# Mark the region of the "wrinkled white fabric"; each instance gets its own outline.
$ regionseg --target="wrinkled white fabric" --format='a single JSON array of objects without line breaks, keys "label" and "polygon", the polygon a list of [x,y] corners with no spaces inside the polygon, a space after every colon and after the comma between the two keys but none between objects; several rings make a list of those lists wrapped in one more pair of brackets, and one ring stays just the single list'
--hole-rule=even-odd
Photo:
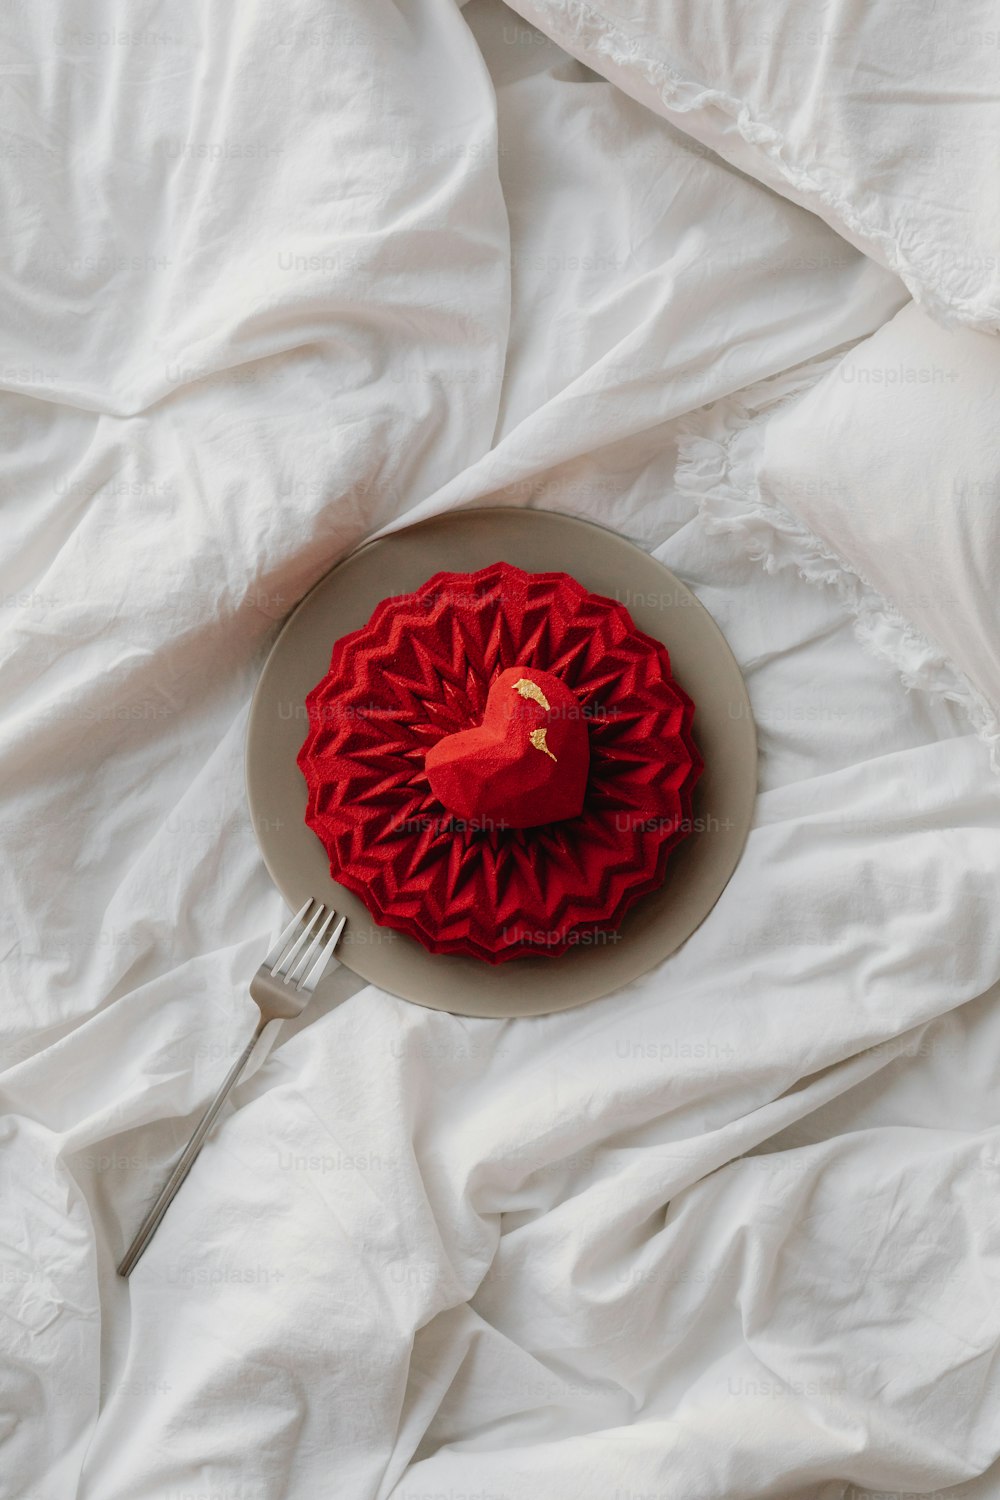
[{"label": "wrinkled white fabric", "polygon": [[1000,768],[1000,651],[996,604],[1000,525],[997,475],[1000,457],[994,418],[1000,392],[1000,339],[967,328],[941,328],[910,302],[884,327],[846,352],[811,388],[749,422],[738,397],[711,410],[682,445],[676,480],[698,501],[709,524],[731,533],[769,567],[795,566],[802,575],[834,586],[853,615],[860,640],[896,666],[907,685],[946,695],[961,704]]},{"label": "wrinkled white fabric", "polygon": [[944,323],[964,322],[988,332],[1000,331],[1000,182],[995,169],[995,142],[1000,124],[1000,3],[996,0],[967,0],[960,6],[917,0],[730,0],[514,0],[514,8],[576,57],[749,175],[818,214],[848,240],[899,274],[916,300]]},{"label": "wrinkled white fabric", "polygon": [[[12,1500],[358,1500],[842,1494],[846,1485],[930,1490],[985,1472],[1000,1448],[992,1359],[1000,1337],[995,1189],[996,1016],[984,996],[1000,974],[996,894],[1000,794],[983,749],[952,705],[905,694],[888,668],[859,652],[843,607],[791,576],[769,577],[701,525],[672,480],[679,426],[701,405],[827,356],[884,324],[906,299],[900,284],[807,213],[733,172],[486,0],[296,11],[291,19],[257,3],[143,18],[161,44],[91,0],[8,16],[19,63],[2,98],[25,149],[7,176],[19,265],[6,273],[2,326],[38,378],[8,379],[0,403],[7,544],[0,559],[3,828],[3,1388],[6,1434],[0,1493]],[[425,513],[489,499],[601,518],[676,568],[714,613],[743,664],[760,730],[762,795],[744,858],[714,914],[676,956],[620,992],[577,1011],[531,1021],[474,1021],[426,1011],[361,984],[343,967],[241,1087],[128,1285],[115,1276],[116,1261],[252,1020],[246,983],[283,911],[252,841],[241,778],[246,706],[265,649],[301,592],[361,537]],[[112,241],[129,265],[93,271],[81,261]],[[162,141],[206,146],[160,161]]]}]

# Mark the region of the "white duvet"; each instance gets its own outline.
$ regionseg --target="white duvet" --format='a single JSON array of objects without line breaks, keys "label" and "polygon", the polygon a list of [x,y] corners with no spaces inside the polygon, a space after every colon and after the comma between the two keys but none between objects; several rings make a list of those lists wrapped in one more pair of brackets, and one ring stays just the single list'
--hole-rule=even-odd
[{"label": "white duvet", "polygon": [[[20,1500],[681,1500],[996,1493],[988,1471],[999,1454],[1000,1128],[999,787],[985,750],[951,704],[904,693],[891,669],[861,653],[841,604],[791,575],[768,576],[700,525],[673,481],[677,440],[692,412],[734,394],[763,406],[894,316],[906,289],[817,218],[719,160],[489,0],[270,7],[257,3],[132,7],[47,1],[7,13],[1,98],[4,216],[0,603],[3,1150],[0,1495]],[[365,986],[343,967],[239,1090],[129,1283],[114,1266],[254,1016],[246,982],[285,912],[258,855],[244,805],[242,753],[248,695],[278,624],[311,583],[363,537],[432,512],[487,500],[593,517],[631,537],[687,579],[727,633],[751,689],[762,753],[757,817],[741,864],[711,917],[673,958],[614,996],[548,1019],[480,1022],[427,1011]]]}]

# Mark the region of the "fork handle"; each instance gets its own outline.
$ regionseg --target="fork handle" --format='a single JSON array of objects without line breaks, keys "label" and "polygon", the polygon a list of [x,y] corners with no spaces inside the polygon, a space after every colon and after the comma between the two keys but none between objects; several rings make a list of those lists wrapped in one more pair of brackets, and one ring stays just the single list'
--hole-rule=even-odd
[{"label": "fork handle", "polygon": [[258,1041],[271,1017],[262,1016],[253,1034],[242,1053],[233,1065],[194,1131],[189,1141],[154,1203],[145,1217],[133,1241],[117,1269],[120,1276],[127,1278],[146,1249],[174,1197],[188,1174],[226,1098],[244,1070]]}]

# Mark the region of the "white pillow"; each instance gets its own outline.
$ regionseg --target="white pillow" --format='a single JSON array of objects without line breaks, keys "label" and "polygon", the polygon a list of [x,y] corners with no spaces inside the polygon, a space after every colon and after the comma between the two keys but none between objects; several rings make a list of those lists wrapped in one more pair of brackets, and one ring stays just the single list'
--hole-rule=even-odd
[{"label": "white pillow", "polygon": [[514,8],[581,61],[749,174],[818,214],[847,239],[900,276],[914,297],[945,322],[954,319],[994,332],[1000,323],[1000,0],[870,0],[855,6],[829,6],[829,0],[592,0],[512,0]]},{"label": "white pillow", "polygon": [[792,563],[806,576],[834,584],[856,615],[858,632],[867,644],[896,663],[908,684],[941,693],[962,703],[977,730],[990,742],[995,766],[1000,770],[1000,339],[969,329],[944,329],[911,303],[834,365],[808,392],[753,420],[717,407],[703,432],[688,437],[682,445],[678,480],[716,527],[737,532],[749,551],[773,568]]}]

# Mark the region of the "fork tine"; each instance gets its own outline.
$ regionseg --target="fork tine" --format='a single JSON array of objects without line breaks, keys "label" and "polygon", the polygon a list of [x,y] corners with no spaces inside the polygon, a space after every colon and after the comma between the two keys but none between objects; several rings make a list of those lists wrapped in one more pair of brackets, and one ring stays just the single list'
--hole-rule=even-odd
[{"label": "fork tine", "polygon": [[311,994],[322,977],[330,959],[343,931],[347,919],[345,915],[340,920],[328,939],[322,952],[309,973],[299,984],[299,989]]},{"label": "fork tine", "polygon": [[315,935],[293,970],[286,975],[288,984],[294,984],[302,979],[316,953],[321,946],[326,932],[336,913],[331,907],[322,925],[315,931]]},{"label": "fork tine", "polygon": [[287,978],[290,967],[305,944],[310,938],[318,923],[322,921],[324,913],[326,909],[324,904],[318,903],[315,910],[311,913],[302,931],[290,948],[284,955],[273,967],[271,973],[278,978]]},{"label": "fork tine", "polygon": [[268,952],[263,961],[264,965],[274,965],[304,916],[309,907],[313,904],[313,898],[309,897],[299,911],[282,932]]}]

